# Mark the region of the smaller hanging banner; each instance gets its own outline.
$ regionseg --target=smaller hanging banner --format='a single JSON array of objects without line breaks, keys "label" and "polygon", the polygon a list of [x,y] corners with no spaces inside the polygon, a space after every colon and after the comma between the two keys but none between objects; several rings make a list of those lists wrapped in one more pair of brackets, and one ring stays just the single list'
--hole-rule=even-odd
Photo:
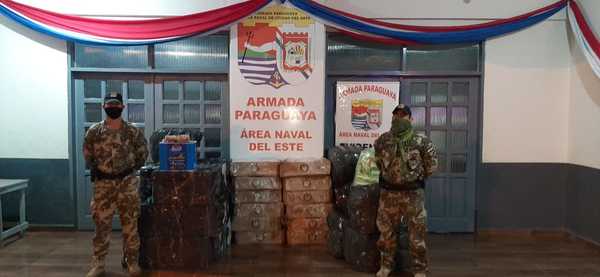
[{"label": "smaller hanging banner", "polygon": [[336,126],[335,145],[358,145],[364,147],[372,147],[375,140],[382,134],[390,129],[393,109],[398,105],[399,101],[400,82],[337,82],[335,125]]}]

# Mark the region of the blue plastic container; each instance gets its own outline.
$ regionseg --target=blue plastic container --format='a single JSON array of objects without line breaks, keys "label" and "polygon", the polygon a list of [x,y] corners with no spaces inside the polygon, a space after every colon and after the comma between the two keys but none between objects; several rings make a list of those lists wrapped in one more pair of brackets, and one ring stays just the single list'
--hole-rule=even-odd
[{"label": "blue plastic container", "polygon": [[160,164],[159,169],[162,171],[176,171],[195,170],[197,162],[196,159],[196,141],[191,141],[187,143],[159,143],[159,156]]}]

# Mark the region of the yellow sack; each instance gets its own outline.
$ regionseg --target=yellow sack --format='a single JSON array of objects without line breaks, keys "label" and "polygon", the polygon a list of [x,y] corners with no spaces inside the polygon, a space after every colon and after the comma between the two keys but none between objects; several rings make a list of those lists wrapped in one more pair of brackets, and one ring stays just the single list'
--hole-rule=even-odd
[{"label": "yellow sack", "polygon": [[380,170],[378,168],[375,159],[375,153],[374,148],[370,148],[362,151],[360,155],[356,166],[354,179],[353,186],[367,186],[379,183]]}]

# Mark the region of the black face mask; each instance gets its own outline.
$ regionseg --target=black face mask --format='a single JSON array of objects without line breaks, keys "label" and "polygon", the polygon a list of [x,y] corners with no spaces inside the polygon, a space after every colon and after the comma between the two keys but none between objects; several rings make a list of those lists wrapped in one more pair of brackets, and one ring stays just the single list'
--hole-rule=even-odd
[{"label": "black face mask", "polygon": [[118,107],[108,107],[104,109],[109,118],[115,119],[119,118],[121,116],[123,109]]}]

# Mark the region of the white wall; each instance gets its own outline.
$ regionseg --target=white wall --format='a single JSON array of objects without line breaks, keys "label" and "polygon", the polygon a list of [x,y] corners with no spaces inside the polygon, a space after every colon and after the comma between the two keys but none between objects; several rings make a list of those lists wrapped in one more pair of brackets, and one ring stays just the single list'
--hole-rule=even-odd
[{"label": "white wall", "polygon": [[[484,162],[564,162],[567,158],[567,106],[569,83],[569,56],[563,12],[552,19],[527,30],[489,41],[486,46],[486,55],[484,93]],[[2,137],[0,147],[0,157],[66,158],[68,140],[67,123],[67,69],[65,47],[64,43],[27,30],[2,17],[0,24],[0,127],[15,136]],[[554,2],[556,0],[444,0],[415,0],[411,1],[379,0],[375,6],[373,1],[343,0],[321,0],[322,3],[370,17],[402,19],[433,19],[429,20],[417,20],[419,24],[432,25],[469,24],[481,19],[514,16]],[[96,1],[59,0],[55,1],[31,0],[19,0],[23,3],[58,12],[83,15],[114,16],[149,16],[180,15],[220,7],[242,1],[236,0],[189,1],[179,0],[170,1],[150,0],[141,5],[138,1],[110,0],[100,2]],[[21,99],[15,104],[8,102],[7,92],[18,92]],[[507,116],[506,110],[513,111]]]},{"label": "white wall", "polygon": [[64,159],[68,158],[68,137],[67,58],[65,42],[47,37],[20,26],[1,16],[0,18],[0,158],[21,158]]},{"label": "white wall", "polygon": [[[600,119],[600,79],[593,73],[582,52],[572,35],[570,35],[570,44],[572,56],[572,65],[570,77],[571,81],[570,84],[569,119],[569,144],[568,159],[570,163],[596,168],[600,170],[600,124],[598,120]],[[600,11],[600,1],[594,0],[580,1],[580,5],[586,14],[589,21],[598,36],[600,29],[600,17],[590,17],[591,14],[598,14]]]},{"label": "white wall", "polygon": [[567,162],[567,139],[569,76],[569,48],[566,38],[566,26],[564,21],[546,21],[529,29],[503,37],[490,40],[486,43],[485,54],[483,137],[483,162]]}]

